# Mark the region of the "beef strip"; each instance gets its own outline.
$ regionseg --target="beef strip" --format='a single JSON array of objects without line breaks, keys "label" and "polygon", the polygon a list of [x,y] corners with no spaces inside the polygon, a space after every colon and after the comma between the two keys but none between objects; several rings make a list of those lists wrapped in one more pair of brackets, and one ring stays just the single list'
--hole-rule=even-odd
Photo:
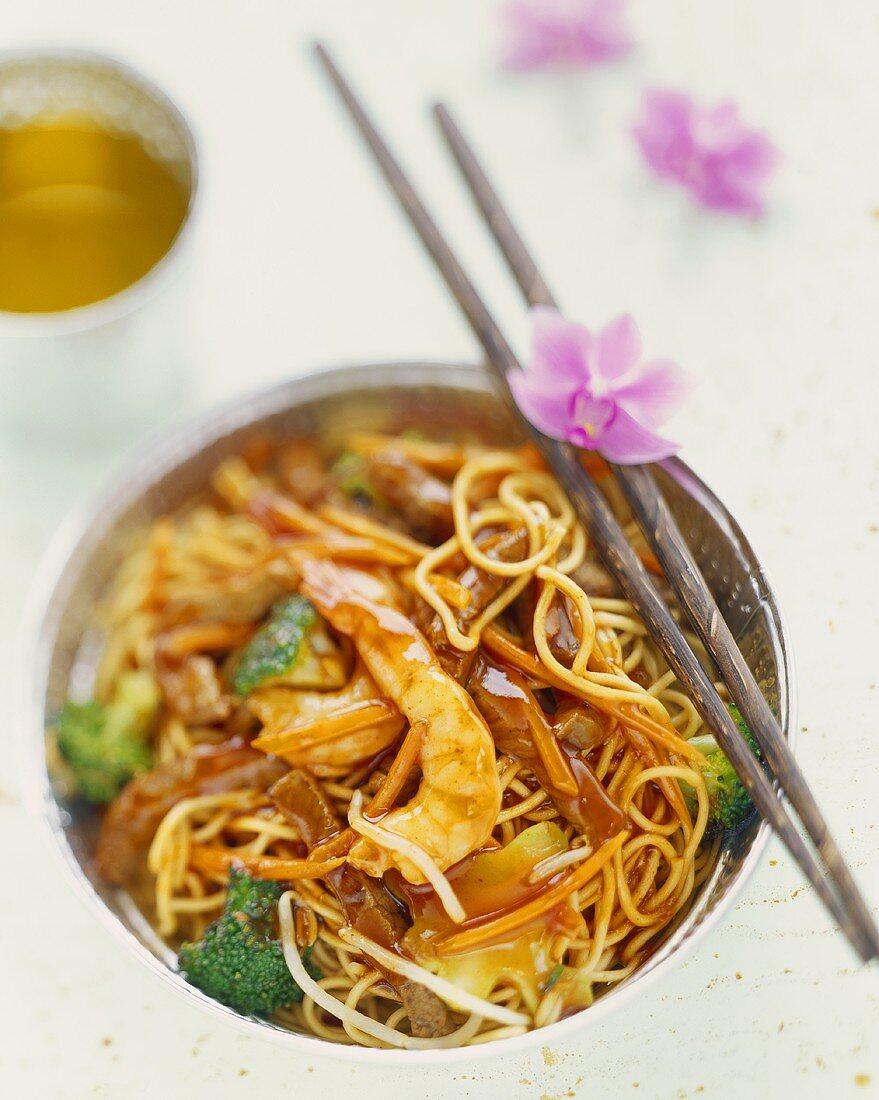
[{"label": "beef strip", "polygon": [[380,495],[405,521],[407,526],[415,536],[437,543],[444,541],[451,535],[454,526],[452,515],[450,486],[398,451],[386,450],[367,457],[365,463],[367,477]]},{"label": "beef strip", "polygon": [[395,978],[396,986],[409,1018],[412,1034],[417,1037],[428,1038],[436,1038],[447,1034],[452,1030],[445,1005],[433,992],[423,985],[408,979],[402,979],[398,974]]},{"label": "beef strip", "polygon": [[[546,637],[551,652],[561,663],[570,666],[578,653],[579,647],[579,639],[573,626],[573,618],[576,614],[569,599],[561,593],[556,593],[545,618]],[[534,614],[542,586],[539,581],[533,581],[525,590],[514,605],[515,620],[523,637],[530,638],[533,633],[533,622]]]},{"label": "beef strip", "polygon": [[269,794],[278,809],[298,831],[310,850],[340,832],[340,822],[331,805],[311,775],[300,769],[292,769],[274,783]]},{"label": "beef strip", "polygon": [[[510,578],[495,576],[469,563],[455,579],[470,595],[470,601],[465,607],[456,611],[456,619],[459,627],[463,632],[481,614],[509,582]],[[461,682],[465,681],[473,659],[473,654],[464,653],[449,644],[442,621],[435,612],[423,605],[418,622],[445,671]],[[477,534],[475,541],[480,550],[493,560],[507,562],[521,560],[527,551],[527,537],[524,529],[515,530],[486,528]]]},{"label": "beef strip", "polygon": [[[490,730],[499,751],[523,762],[534,774],[562,816],[590,838],[596,847],[617,834],[624,824],[623,814],[609,796],[580,752],[566,741],[560,741],[560,746],[566,753],[578,790],[572,795],[559,789],[552,783],[535,746],[532,728],[534,723],[541,723],[553,737],[561,732],[547,719],[522,674],[479,654],[474,662],[467,684],[467,688]],[[562,706],[556,717],[562,728],[573,721],[568,706]],[[588,704],[582,704],[590,721],[596,712],[589,713]]]},{"label": "beef strip", "polygon": [[571,578],[582,588],[586,595],[602,598],[621,598],[623,594],[621,589],[615,579],[605,567],[594,558],[587,556],[579,566],[571,572]]},{"label": "beef strip", "polygon": [[233,709],[233,698],[224,688],[213,660],[204,654],[188,655],[179,661],[171,661],[160,654],[156,664],[157,675],[164,699],[170,711],[188,725],[210,725],[225,720]]},{"label": "beef strip", "polygon": [[276,462],[282,486],[301,504],[307,507],[312,507],[326,497],[331,487],[332,482],[328,469],[318,448],[311,440],[297,439],[284,444],[277,453]]},{"label": "beef strip", "polygon": [[239,737],[217,746],[199,746],[185,758],[164,763],[130,781],[110,805],[103,819],[96,852],[96,866],[103,879],[121,885],[133,883],[142,867],[143,859],[159,824],[167,812],[183,798],[247,788],[266,789],[287,770],[287,764],[250,748]]},{"label": "beef strip", "polygon": [[[408,927],[402,911],[390,893],[378,881],[347,863],[327,874],[326,880],[341,904],[348,923],[360,933],[392,951],[398,946]],[[310,849],[340,832],[342,825],[317,783],[307,772],[295,768],[277,781],[269,792],[277,807],[299,832]],[[397,990],[407,1011],[413,1034],[422,1037],[435,1037],[449,1033],[450,1028],[444,1003],[429,989],[390,971],[383,971],[391,985]]]},{"label": "beef strip", "polygon": [[[570,600],[558,592],[546,616],[546,627],[547,641],[551,652],[561,663],[570,666],[575,658],[579,649],[579,638],[573,624],[576,620],[576,613]],[[622,598],[622,592],[612,575],[598,562],[587,556],[571,574],[571,578],[582,588],[588,597],[603,598]],[[539,593],[539,586],[533,583],[518,602],[519,622],[523,634],[530,635],[534,609]]]}]

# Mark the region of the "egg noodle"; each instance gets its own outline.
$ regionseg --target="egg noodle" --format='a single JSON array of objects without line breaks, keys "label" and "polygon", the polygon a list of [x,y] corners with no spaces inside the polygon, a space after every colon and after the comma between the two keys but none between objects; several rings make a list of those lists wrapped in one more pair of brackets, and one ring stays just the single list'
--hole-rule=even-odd
[{"label": "egg noodle", "polygon": [[[120,568],[107,609],[108,639],[97,677],[97,696],[106,699],[127,668],[164,669],[164,702],[154,740],[155,762],[167,766],[235,739],[306,773],[339,820],[338,831],[311,844],[261,781],[189,791],[164,812],[145,855],[155,928],[171,945],[199,937],[222,910],[230,864],[287,884],[278,907],[278,932],[291,973],[305,993],[302,1002],[274,1012],[283,1026],[336,1042],[415,1049],[483,1043],[553,1023],[630,976],[679,921],[714,864],[718,846],[704,841],[709,800],[692,739],[702,722],[628,602],[608,582],[565,494],[529,448],[495,450],[395,436],[356,435],[347,446],[367,464],[390,454],[399,467],[445,487],[446,529],[412,521],[395,500],[339,488],[340,477],[324,466],[327,487],[306,495],[294,455],[285,468],[277,450],[259,446],[218,468],[210,495],[159,521]],[[229,690],[229,667],[275,600],[301,590],[328,619],[360,694],[338,687],[292,723],[281,719],[297,687],[273,684],[240,701]],[[376,656],[389,615],[409,624],[438,691],[434,721],[381,680],[393,647]],[[334,879],[346,866],[370,877],[404,914],[409,932],[391,948],[351,921]],[[501,677],[528,709],[529,753],[501,737],[503,691],[493,720],[467,669],[484,668],[483,689]],[[440,1001],[449,1015],[441,1034],[415,1034],[400,986],[415,982]],[[492,746],[477,772],[477,748],[440,745],[452,705],[472,717],[474,744]],[[448,815],[448,827],[422,837],[411,831],[405,808],[417,798],[427,814]],[[446,751],[473,787],[467,800],[438,786]],[[504,851],[511,862],[492,894],[479,886],[469,866],[499,867]],[[607,494],[649,569],[657,566],[610,488]],[[484,834],[461,838],[482,801],[490,814]],[[341,616],[351,608],[371,627],[347,630]],[[602,803],[609,826],[593,825],[590,807]],[[413,507],[434,499],[417,481]],[[607,486],[605,468],[593,461],[591,471]],[[317,979],[302,966],[306,947]],[[565,717],[580,731],[566,740]]]}]

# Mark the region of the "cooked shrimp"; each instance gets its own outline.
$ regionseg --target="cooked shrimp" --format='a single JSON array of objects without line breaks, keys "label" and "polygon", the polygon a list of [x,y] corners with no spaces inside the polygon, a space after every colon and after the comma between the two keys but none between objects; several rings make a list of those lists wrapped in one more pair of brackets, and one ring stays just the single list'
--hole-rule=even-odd
[{"label": "cooked shrimp", "polygon": [[353,845],[348,860],[376,878],[394,866],[414,885],[427,881],[424,874],[401,848],[416,846],[443,871],[486,842],[492,832],[502,799],[495,763],[495,749],[488,729],[465,690],[443,670],[420,631],[396,609],[376,602],[358,592],[350,576],[331,563],[309,560],[302,562],[303,590],[337,631],[350,636],[379,689],[392,700],[412,726],[423,731],[419,758],[423,776],[416,794],[408,804],[391,810],[377,824],[391,841],[398,838],[401,846],[382,847],[364,836]]},{"label": "cooked shrimp", "polygon": [[334,691],[293,690],[288,687],[267,687],[256,691],[247,699],[247,706],[263,725],[262,733],[253,743],[254,747],[275,755],[294,765],[348,766],[382,752],[397,739],[405,723],[395,706],[385,699],[362,663],[358,661],[348,683],[342,689]]}]

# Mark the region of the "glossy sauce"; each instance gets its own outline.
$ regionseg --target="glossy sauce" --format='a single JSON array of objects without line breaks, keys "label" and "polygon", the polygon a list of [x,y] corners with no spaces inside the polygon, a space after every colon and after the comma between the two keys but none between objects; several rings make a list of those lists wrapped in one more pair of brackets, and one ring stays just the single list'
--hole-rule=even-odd
[{"label": "glossy sauce", "polygon": [[[547,882],[535,884],[528,881],[535,865],[542,860],[563,851],[567,846],[566,838],[556,824],[544,822],[531,826],[504,848],[483,848],[448,870],[446,875],[467,915],[467,923],[477,923],[515,910],[547,888]],[[416,955],[432,953],[432,940],[456,928],[447,915],[431,886],[409,884],[395,871],[386,876],[391,890],[405,901],[412,915],[413,925],[405,940]],[[537,939],[563,932],[573,936],[582,930],[582,918],[564,902],[512,933],[512,940],[492,945],[496,947],[518,941],[529,932],[538,932]]]},{"label": "glossy sauce", "polygon": [[408,926],[405,911],[396,898],[377,881],[371,879],[347,863],[332,871],[325,877],[342,905],[346,920],[357,931],[389,950],[397,950]]},{"label": "glossy sauce", "polygon": [[[343,907],[345,918],[352,927],[386,948],[396,949],[407,928],[405,913],[397,899],[377,880],[371,879],[349,864],[345,863],[326,874],[326,880]],[[323,793],[306,772],[294,768],[272,791],[272,797],[278,809],[300,832],[309,851],[340,833],[343,826]]]},{"label": "glossy sauce", "polygon": [[[582,917],[563,902],[516,931],[509,937],[457,955],[435,955],[434,940],[455,928],[430,886],[414,886],[393,874],[393,890],[406,899],[414,921],[403,942],[408,952],[446,979],[478,996],[487,996],[505,974],[536,1000],[554,964],[549,951],[554,935],[561,933],[572,937],[584,932]],[[447,876],[468,917],[468,923],[512,911],[544,889],[527,881],[536,863],[566,849],[567,841],[561,830],[551,822],[532,826],[503,848],[481,850],[448,871]]]},{"label": "glossy sauce", "polygon": [[624,815],[608,795],[578,750],[564,741],[559,742],[568,757],[577,786],[577,794],[570,795],[555,789],[551,784],[535,747],[530,724],[535,721],[548,722],[522,674],[480,655],[471,669],[468,687],[477,706],[488,724],[498,750],[526,764],[534,773],[551,796],[560,813],[586,835],[596,848],[617,834],[624,825]]}]

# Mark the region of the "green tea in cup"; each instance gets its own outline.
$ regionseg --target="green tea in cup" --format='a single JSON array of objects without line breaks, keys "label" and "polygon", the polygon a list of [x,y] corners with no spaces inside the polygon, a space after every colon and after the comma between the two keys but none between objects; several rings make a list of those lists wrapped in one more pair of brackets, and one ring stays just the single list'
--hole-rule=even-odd
[{"label": "green tea in cup", "polygon": [[38,117],[19,125],[0,125],[0,310],[25,313],[68,310],[103,300],[136,283],[168,252],[184,221],[189,205],[189,190],[168,165],[152,155],[138,135],[110,130],[105,121],[84,115]]},{"label": "green tea in cup", "polygon": [[128,441],[184,402],[187,389],[189,305],[185,279],[178,278],[191,232],[198,185],[197,153],[191,130],[173,103],[149,81],[118,61],[91,53],[65,50],[0,55],[0,436],[46,448],[108,448]]}]

